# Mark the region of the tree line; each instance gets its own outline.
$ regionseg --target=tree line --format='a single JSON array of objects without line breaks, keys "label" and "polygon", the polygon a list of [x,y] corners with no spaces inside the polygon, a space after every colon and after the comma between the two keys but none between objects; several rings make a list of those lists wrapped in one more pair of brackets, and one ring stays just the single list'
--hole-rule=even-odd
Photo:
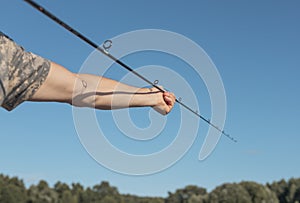
[{"label": "tree line", "polygon": [[127,194],[120,194],[117,188],[104,181],[99,184],[86,188],[77,182],[70,185],[58,181],[53,187],[50,187],[46,181],[42,180],[36,185],[32,185],[28,188],[25,187],[23,180],[16,177],[11,177],[0,174],[0,202],[3,203],[263,203],[300,203],[300,179],[292,178],[287,181],[282,179],[283,180],[265,184],[265,185],[250,181],[245,181],[238,183],[224,183],[208,193],[205,188],[193,185],[189,185],[182,189],[178,189],[174,192],[169,192],[167,198],[159,197],[143,197]]}]

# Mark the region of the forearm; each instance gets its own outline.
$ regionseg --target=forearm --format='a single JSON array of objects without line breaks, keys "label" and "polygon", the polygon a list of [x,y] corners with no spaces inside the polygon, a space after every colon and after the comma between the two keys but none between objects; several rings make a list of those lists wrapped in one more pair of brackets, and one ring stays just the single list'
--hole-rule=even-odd
[{"label": "forearm", "polygon": [[103,77],[85,74],[78,74],[76,84],[75,86],[77,90],[73,96],[73,103],[77,106],[86,106],[93,107],[99,109],[115,109],[131,107],[143,107],[148,106],[152,107],[157,105],[161,93],[152,89],[146,88],[139,88],[131,86]]}]

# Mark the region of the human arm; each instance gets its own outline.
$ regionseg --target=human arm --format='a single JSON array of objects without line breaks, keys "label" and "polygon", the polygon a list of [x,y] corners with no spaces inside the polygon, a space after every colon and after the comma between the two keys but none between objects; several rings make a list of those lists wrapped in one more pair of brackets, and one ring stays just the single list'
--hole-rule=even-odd
[{"label": "human arm", "polygon": [[131,107],[152,107],[161,114],[166,114],[170,112],[173,107],[175,102],[175,98],[174,94],[167,92],[163,93],[155,89],[157,88],[139,88],[127,85],[104,77],[86,74],[78,74],[72,73],[63,67],[52,62],[49,74],[45,82],[33,96],[30,100],[33,101],[50,101],[68,103],[75,106],[86,107],[91,107],[99,109],[115,109]]}]

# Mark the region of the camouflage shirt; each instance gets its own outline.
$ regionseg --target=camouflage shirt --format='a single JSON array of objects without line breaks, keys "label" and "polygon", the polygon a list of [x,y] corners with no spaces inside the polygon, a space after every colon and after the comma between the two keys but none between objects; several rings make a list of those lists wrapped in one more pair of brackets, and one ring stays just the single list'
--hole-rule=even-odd
[{"label": "camouflage shirt", "polygon": [[50,61],[47,60],[30,52],[26,52],[22,47],[18,45],[12,40],[1,32],[0,33],[0,105],[9,111],[13,109],[24,101],[29,100],[43,83],[48,75],[50,67]]}]

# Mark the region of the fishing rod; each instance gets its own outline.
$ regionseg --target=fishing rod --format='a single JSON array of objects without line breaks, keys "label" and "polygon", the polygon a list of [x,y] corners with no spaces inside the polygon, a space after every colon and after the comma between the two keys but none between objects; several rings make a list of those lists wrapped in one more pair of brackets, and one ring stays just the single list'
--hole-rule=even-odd
[{"label": "fishing rod", "polygon": [[[106,40],[103,45],[103,48],[99,46],[95,43],[73,28],[61,20],[43,7],[32,0],[23,0],[39,11],[60,25],[72,33],[103,54],[107,56],[113,60],[115,62],[135,75],[161,92],[166,92],[162,88],[157,85],[157,79],[154,83],[149,80],[142,75],[137,72],[129,66],[118,59],[109,53],[108,50],[111,46],[112,42],[111,40]],[[237,142],[237,141],[223,130],[221,129],[217,126],[210,122],[210,120],[205,118],[196,111],[192,109],[181,101],[181,98],[176,98],[175,101],[182,106],[192,113],[194,114],[214,128],[220,132],[231,140],[235,142]]]}]

